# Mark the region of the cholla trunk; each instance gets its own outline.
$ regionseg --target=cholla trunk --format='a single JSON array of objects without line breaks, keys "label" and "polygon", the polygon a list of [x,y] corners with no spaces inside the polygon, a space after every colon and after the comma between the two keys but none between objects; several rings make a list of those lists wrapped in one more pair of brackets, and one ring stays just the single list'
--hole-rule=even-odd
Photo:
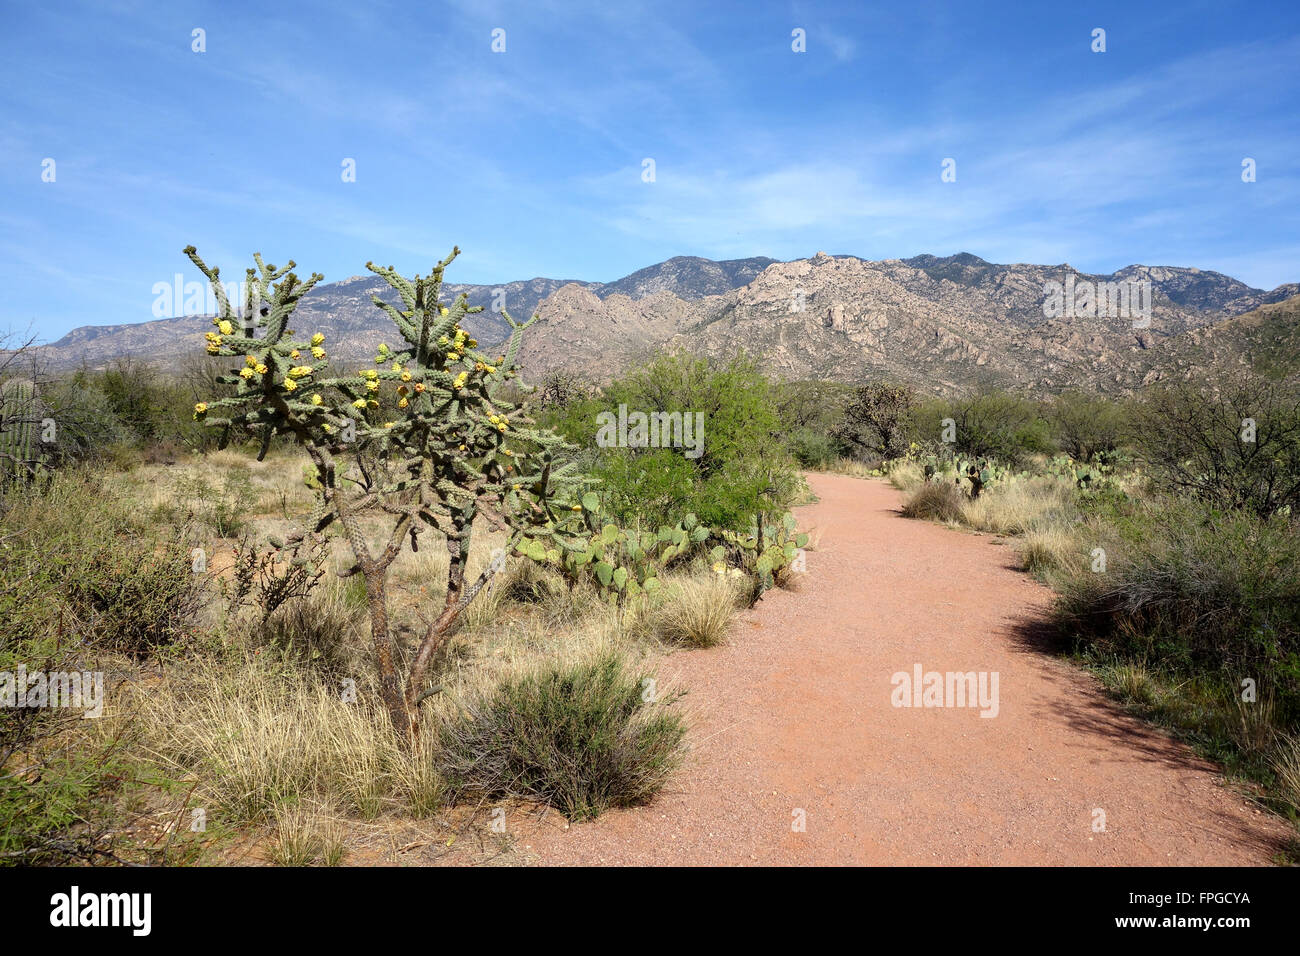
[{"label": "cholla trunk", "polygon": [[385,574],[381,569],[365,574],[366,594],[371,621],[372,641],[380,684],[380,692],[393,724],[395,733],[401,742],[406,743],[412,739],[414,732],[414,721],[412,712],[408,708],[393,658],[386,603]]}]

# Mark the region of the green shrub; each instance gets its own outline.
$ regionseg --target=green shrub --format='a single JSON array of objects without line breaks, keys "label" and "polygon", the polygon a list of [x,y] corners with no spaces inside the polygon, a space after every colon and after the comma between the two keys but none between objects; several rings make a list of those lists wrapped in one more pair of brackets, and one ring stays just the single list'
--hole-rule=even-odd
[{"label": "green shrub", "polygon": [[596,493],[600,496],[603,513],[620,526],[642,523],[650,527],[674,523],[692,509],[693,501],[702,487],[702,481],[697,486],[697,473],[692,463],[676,450],[663,448],[638,451],[611,448],[590,471],[601,483]]},{"label": "green shrub", "polygon": [[5,538],[5,560],[0,563],[0,614],[8,626],[0,642],[34,640],[50,635],[71,633],[87,646],[139,655],[172,642],[193,628],[201,606],[205,577],[193,572],[192,543],[184,532],[150,526],[129,500],[105,487],[100,479],[87,472],[60,472],[45,490],[33,491],[14,501],[0,522],[0,538]]},{"label": "green shrub", "polygon": [[682,759],[685,729],[681,716],[643,698],[643,678],[631,675],[618,655],[606,652],[586,662],[554,663],[501,683],[493,690],[463,701],[460,712],[441,721],[437,730],[442,749],[438,763],[451,795],[471,793],[489,799],[517,797],[542,801],[556,807],[573,820],[592,818],[609,809],[643,803],[654,795]]},{"label": "green shrub", "polygon": [[845,409],[854,394],[851,386],[838,383],[815,381],[776,382],[772,388],[782,444],[802,467],[824,470],[850,454],[850,450],[835,434],[843,419]]},{"label": "green shrub", "polygon": [[1124,406],[1103,397],[1079,392],[1065,392],[1054,397],[1046,412],[1052,431],[1052,436],[1060,450],[1078,462],[1091,463],[1098,457],[1112,454],[1119,448],[1126,434],[1127,418]]},{"label": "green shrub", "polygon": [[[985,391],[964,398],[932,400],[920,403],[909,412],[910,433],[915,441],[927,447],[945,447],[953,452],[975,458],[994,458],[1011,465],[1019,464],[1028,454],[1048,452],[1053,449],[1050,425],[1040,416],[1037,402],[1006,391]],[[944,442],[944,419],[952,419],[952,442]]]},{"label": "green shrub", "polygon": [[802,467],[821,470],[828,469],[846,455],[847,450],[834,436],[803,427],[788,435],[786,441],[791,454]]},{"label": "green shrub", "polygon": [[1152,510],[1142,519],[1132,518],[1123,538],[1107,549],[1107,566],[1103,574],[1081,569],[1064,580],[1056,612],[1061,625],[1090,647],[1185,674],[1217,674],[1227,688],[1238,688],[1245,677],[1271,689],[1284,719],[1300,718],[1300,538],[1294,525],[1280,519],[1262,522],[1247,514],[1212,510],[1190,505],[1170,505]]},{"label": "green shrub", "polygon": [[180,476],[174,483],[176,500],[181,501],[191,517],[203,523],[221,538],[236,538],[245,528],[250,504],[255,498],[250,473],[236,469],[227,472],[219,489],[200,475]]},{"label": "green shrub", "polygon": [[[590,473],[601,480],[602,514],[621,526],[674,525],[686,512],[693,512],[710,527],[744,528],[756,512],[779,514],[788,508],[803,484],[785,450],[776,387],[763,376],[756,363],[743,355],[722,364],[681,354],[660,356],[645,367],[609,384],[599,395],[552,408],[540,418],[578,446],[593,450]],[[635,412],[702,414],[705,437],[698,457],[687,457],[682,448],[600,448],[597,444],[601,412],[617,415],[620,404]]]},{"label": "green shrub", "polygon": [[[112,862],[120,852],[136,859],[122,847],[125,835],[118,805],[121,792],[136,781],[135,767],[125,756],[136,735],[133,722],[118,720],[114,735],[99,735],[100,720],[87,720],[76,707],[0,707],[0,865],[59,865]],[[103,665],[84,656],[84,649],[51,638],[17,639],[11,628],[0,633],[0,672],[14,674],[21,665],[31,674],[102,672]],[[0,617],[8,621],[13,607],[0,607]],[[101,688],[106,696],[113,689],[107,679]]]}]

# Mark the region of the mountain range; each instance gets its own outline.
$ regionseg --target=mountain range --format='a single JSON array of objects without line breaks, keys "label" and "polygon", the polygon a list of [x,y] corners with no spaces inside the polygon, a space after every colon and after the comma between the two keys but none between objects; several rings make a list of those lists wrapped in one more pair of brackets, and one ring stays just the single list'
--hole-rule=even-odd
[{"label": "mountain range", "polygon": [[[534,278],[495,286],[446,283],[443,298],[466,293],[470,304],[485,307],[463,323],[482,344],[500,342],[509,327],[495,310],[502,306],[517,319],[536,313],[540,319],[526,332],[521,362],[526,380],[558,368],[578,371],[595,381],[605,380],[663,348],[722,358],[742,350],[782,377],[853,382],[886,378],[940,394],[984,383],[1045,393],[1073,387],[1116,393],[1208,365],[1254,364],[1291,373],[1300,362],[1296,317],[1300,283],[1262,291],[1221,273],[1182,267],[1132,265],[1109,275],[1082,274],[1068,265],[994,264],[968,253],[873,261],[819,252],[811,258],[783,262],[763,257],[718,261],[694,257],[675,257],[609,283]],[[100,367],[128,355],[166,364],[199,354],[211,317],[187,316],[120,325],[81,327],[35,352],[54,371],[80,366]],[[316,287],[295,312],[294,326],[303,332],[324,332],[336,359],[367,362],[381,341],[393,344],[393,329],[370,296],[396,301],[391,289],[377,276],[358,276]],[[1148,283],[1150,308],[1140,316],[1044,308],[1054,282],[1072,290],[1101,283]]]}]

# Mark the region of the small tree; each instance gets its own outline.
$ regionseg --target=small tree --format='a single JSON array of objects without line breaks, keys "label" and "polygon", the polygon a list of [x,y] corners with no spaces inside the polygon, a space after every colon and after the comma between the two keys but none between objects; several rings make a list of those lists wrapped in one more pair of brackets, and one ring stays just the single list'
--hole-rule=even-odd
[{"label": "small tree", "polygon": [[[459,323],[472,311],[464,294],[447,304],[440,300],[443,272],[460,252],[456,248],[426,276],[402,277],[393,269],[366,264],[398,293],[400,308],[373,296],[373,302],[391,318],[403,345],[395,351],[381,345],[374,367],[352,374],[331,375],[323,334],[298,339],[287,324],[298,303],[323,277],[316,273],[302,283],[288,266],[278,269],[255,254],[256,270],[247,270],[247,298],[241,315],[228,302],[216,268],[208,268],[191,245],[184,251],[210,282],[218,301],[217,331],[207,333],[208,354],[243,358],[244,365],[222,382],[236,386],[234,395],[195,404],[195,417],[223,430],[222,445],[234,434],[257,436],[264,456],[274,435],[284,435],[304,447],[311,461],[307,478],[319,501],[307,527],[288,542],[295,545],[338,524],[355,560],[342,574],[360,574],[364,581],[380,692],[399,740],[409,743],[419,730],[418,704],[432,692],[425,686],[429,666],[464,610],[500,567],[495,561],[470,585],[464,578],[475,519],[508,534],[509,547],[535,558],[558,562],[562,550],[572,551],[590,524],[579,501],[588,481],[566,457],[571,450],[555,433],[536,429],[521,407],[499,397],[499,386],[513,377],[524,324],[503,313],[512,332],[500,355],[485,355]],[[418,644],[405,675],[398,674],[388,617],[386,581],[389,569],[406,544],[418,551],[419,536],[429,528],[440,534],[450,555],[443,607]],[[374,515],[387,525],[385,541],[372,549],[364,521]],[[393,420],[381,421],[381,398],[396,411]]]},{"label": "small tree", "polygon": [[907,386],[877,383],[859,387],[852,402],[845,409],[843,421],[836,431],[836,437],[867,458],[890,459],[900,457],[908,450],[907,430],[908,414],[916,400],[913,390]]},{"label": "small tree", "polygon": [[1300,397],[1294,389],[1243,373],[1209,387],[1204,383],[1186,382],[1153,389],[1136,408],[1132,428],[1141,459],[1151,467],[1153,484],[1173,495],[1190,496],[1221,507],[1248,510],[1263,519],[1286,509],[1294,516],[1300,506]]},{"label": "small tree", "polygon": [[1064,392],[1054,397],[1049,406],[1048,415],[1056,440],[1062,450],[1074,460],[1090,464],[1096,456],[1108,454],[1116,450],[1123,439],[1126,425],[1123,409],[1118,403],[1103,397],[1090,395],[1080,392]]}]

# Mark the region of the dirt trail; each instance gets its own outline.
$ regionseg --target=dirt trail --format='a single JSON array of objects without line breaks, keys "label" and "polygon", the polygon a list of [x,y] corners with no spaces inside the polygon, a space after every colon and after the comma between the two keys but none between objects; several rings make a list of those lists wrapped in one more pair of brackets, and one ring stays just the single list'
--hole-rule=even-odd
[{"label": "dirt trail", "polygon": [[[821,529],[820,547],[810,554],[801,591],[772,593],[741,619],[727,647],[671,654],[658,665],[661,682],[685,688],[692,717],[692,757],[653,804],[566,829],[556,814],[509,821],[523,857],[545,864],[1220,864],[1267,864],[1290,829],[1225,788],[1211,766],[1119,710],[1085,672],[1043,653],[1025,633],[1051,600],[1049,591],[1015,569],[1015,551],[990,537],[969,535],[899,516],[900,494],[883,482],[814,474],[809,480],[820,501],[797,511],[801,527]],[[893,707],[891,676],[920,663],[925,671],[998,672],[998,716],[984,719],[976,708]],[[1105,811],[1105,832],[1093,832],[1094,810]],[[805,832],[791,830],[797,809],[805,814]]]}]

